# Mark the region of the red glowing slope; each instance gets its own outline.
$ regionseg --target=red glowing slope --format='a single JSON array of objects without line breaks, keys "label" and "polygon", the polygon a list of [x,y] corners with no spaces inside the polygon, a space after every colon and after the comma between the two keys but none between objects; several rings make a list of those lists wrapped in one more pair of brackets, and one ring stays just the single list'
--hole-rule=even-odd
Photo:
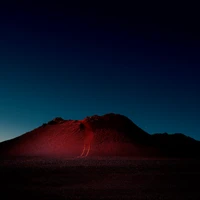
[{"label": "red glowing slope", "polygon": [[44,125],[25,134],[12,140],[8,141],[3,144],[4,147],[2,148],[5,154],[14,155],[53,155],[66,153],[67,155],[74,154],[76,150],[77,152],[82,150],[81,149],[81,137],[83,136],[79,130],[78,129],[78,122],[72,121],[63,121],[63,123],[53,124],[55,125],[51,124]]},{"label": "red glowing slope", "polygon": [[146,145],[150,139],[150,135],[142,130],[126,117],[121,115],[115,114],[108,114],[103,116],[96,116],[88,117],[81,121],[77,120],[62,120],[61,118],[57,118],[46,124],[20,136],[11,140],[4,142],[0,144],[0,154],[3,155],[26,156],[40,156],[47,155],[52,156],[59,155],[72,156],[76,156],[80,155],[83,149],[85,136],[83,131],[81,131],[79,126],[81,122],[87,121],[90,125],[93,130],[94,136],[93,140],[91,143],[91,148],[89,156],[96,156],[94,155],[104,156],[102,155],[108,156],[112,155],[117,156],[135,156],[146,155],[154,150]]}]

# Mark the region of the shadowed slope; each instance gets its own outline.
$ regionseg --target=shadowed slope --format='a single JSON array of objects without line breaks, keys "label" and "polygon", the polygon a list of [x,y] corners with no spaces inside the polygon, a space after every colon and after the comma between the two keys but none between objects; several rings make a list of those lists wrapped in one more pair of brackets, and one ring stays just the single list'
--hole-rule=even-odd
[{"label": "shadowed slope", "polygon": [[152,135],[152,145],[156,146],[160,151],[161,154],[165,156],[172,157],[200,157],[200,142],[192,138],[180,133],[170,134],[165,133],[161,134],[156,134]]}]

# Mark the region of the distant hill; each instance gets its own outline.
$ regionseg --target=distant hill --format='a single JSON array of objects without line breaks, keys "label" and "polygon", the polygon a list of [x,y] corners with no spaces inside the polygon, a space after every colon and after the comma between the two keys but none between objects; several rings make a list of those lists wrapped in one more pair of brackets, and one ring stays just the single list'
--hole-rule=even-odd
[{"label": "distant hill", "polygon": [[80,123],[87,123],[93,131],[94,136],[91,145],[89,156],[124,156],[147,157],[165,156],[170,157],[199,157],[200,147],[200,142],[193,139],[182,134],[175,134],[171,135],[167,134],[157,134],[151,135],[144,131],[129,119],[123,115],[110,113],[102,116],[95,115],[81,120],[65,120],[60,117],[54,119],[33,130],[11,140],[0,143],[0,156],[67,156],[71,157],[80,155],[83,149],[85,138],[86,136],[83,130],[80,129]]},{"label": "distant hill", "polygon": [[171,134],[165,133],[158,133],[152,135],[152,142],[153,146],[156,146],[156,148],[160,149],[161,154],[167,156],[172,157],[170,156],[179,157],[200,157],[200,141],[198,141],[192,138],[180,133]]}]

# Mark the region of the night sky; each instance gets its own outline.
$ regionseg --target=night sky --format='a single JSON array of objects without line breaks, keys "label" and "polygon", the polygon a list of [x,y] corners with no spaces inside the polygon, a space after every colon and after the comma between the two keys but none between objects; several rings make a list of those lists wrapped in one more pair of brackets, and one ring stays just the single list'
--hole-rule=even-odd
[{"label": "night sky", "polygon": [[200,34],[198,18],[198,11],[185,5],[182,9],[179,5],[159,5],[159,10],[152,5],[129,5],[125,3],[90,4],[82,3],[67,4],[59,3],[44,3],[36,4],[28,0],[27,3],[20,3],[4,4],[0,6],[0,136],[0,142],[20,135],[37,127],[59,116],[65,119],[79,119],[96,114],[101,115],[108,113],[117,113],[127,116],[137,125],[149,133],[183,133],[200,141],[200,103]]}]

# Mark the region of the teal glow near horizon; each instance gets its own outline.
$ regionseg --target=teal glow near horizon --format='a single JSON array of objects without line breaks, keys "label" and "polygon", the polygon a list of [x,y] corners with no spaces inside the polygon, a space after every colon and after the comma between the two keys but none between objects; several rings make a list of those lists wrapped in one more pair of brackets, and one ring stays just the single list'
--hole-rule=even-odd
[{"label": "teal glow near horizon", "polygon": [[[126,116],[148,133],[182,133],[195,139],[200,140],[199,116],[200,110],[199,104],[200,100],[199,59],[198,53],[200,49],[199,40],[195,40],[192,36],[185,33],[173,32],[164,32],[156,27],[150,23],[141,29],[142,22],[128,26],[122,26],[118,20],[86,16],[69,14],[52,13],[46,10],[27,13],[22,9],[10,14],[2,10],[1,14],[3,19],[0,23],[2,30],[0,44],[0,120],[0,142],[9,139],[16,137],[37,127],[59,116],[65,119],[82,119],[87,116],[102,115],[109,113],[118,113]],[[126,17],[121,20],[127,21]]]}]

